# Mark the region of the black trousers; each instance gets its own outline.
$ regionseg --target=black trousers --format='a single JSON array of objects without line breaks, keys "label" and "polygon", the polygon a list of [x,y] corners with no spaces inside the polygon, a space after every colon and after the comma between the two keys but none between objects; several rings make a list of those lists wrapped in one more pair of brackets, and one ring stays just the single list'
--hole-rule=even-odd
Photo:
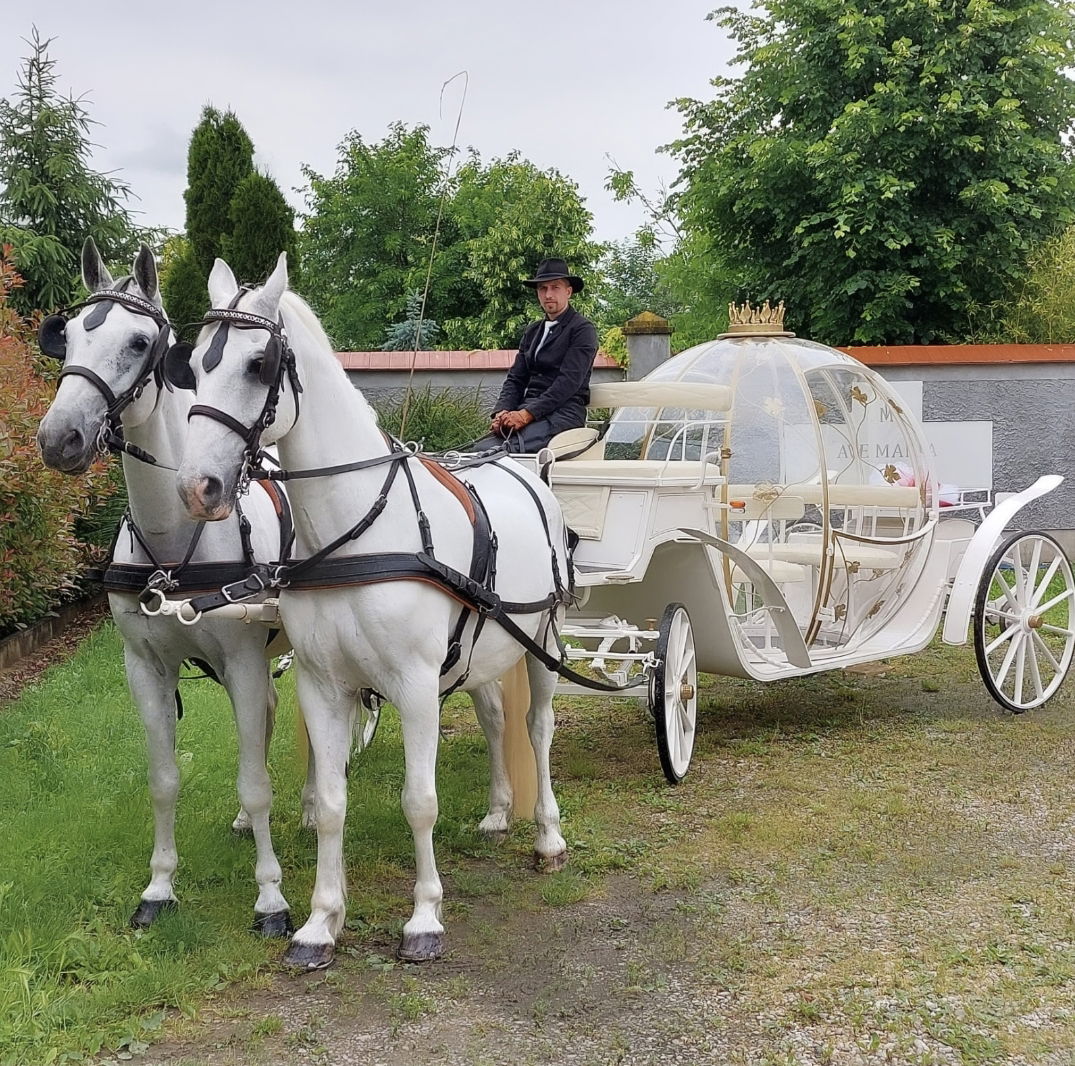
[{"label": "black trousers", "polygon": [[517,431],[508,431],[504,436],[492,433],[465,447],[465,451],[485,451],[506,447],[509,452],[522,453],[534,453],[545,447],[555,435],[566,430],[585,426],[586,407],[579,401],[571,401],[558,410],[543,418],[534,421]]}]

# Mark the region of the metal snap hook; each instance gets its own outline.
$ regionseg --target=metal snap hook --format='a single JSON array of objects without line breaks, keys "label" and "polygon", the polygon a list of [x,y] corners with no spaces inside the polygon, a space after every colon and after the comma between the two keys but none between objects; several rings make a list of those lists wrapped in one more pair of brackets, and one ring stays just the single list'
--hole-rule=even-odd
[{"label": "metal snap hook", "polygon": [[[147,588],[139,598],[139,602],[142,613],[148,617],[156,617],[161,614],[166,598],[165,594],[161,589],[153,588]],[[157,602],[154,608],[150,606],[153,597],[157,597]]]}]

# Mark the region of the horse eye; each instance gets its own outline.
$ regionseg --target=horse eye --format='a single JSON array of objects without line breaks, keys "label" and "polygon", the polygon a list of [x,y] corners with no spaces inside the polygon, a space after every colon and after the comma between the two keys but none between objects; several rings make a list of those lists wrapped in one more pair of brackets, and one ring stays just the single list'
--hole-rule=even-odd
[{"label": "horse eye", "polygon": [[131,340],[130,347],[134,350],[140,352],[144,352],[150,343],[145,336],[139,335]]},{"label": "horse eye", "polygon": [[259,356],[252,359],[249,363],[247,369],[247,374],[254,376],[258,376],[260,375],[263,362],[263,356]]}]

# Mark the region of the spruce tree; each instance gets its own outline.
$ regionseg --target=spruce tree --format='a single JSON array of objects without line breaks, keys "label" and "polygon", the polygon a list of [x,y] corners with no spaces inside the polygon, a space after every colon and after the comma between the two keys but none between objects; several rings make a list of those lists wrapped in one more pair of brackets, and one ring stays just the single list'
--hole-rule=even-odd
[{"label": "spruce tree", "polygon": [[287,252],[289,281],[294,287],[299,271],[293,213],[274,179],[255,171],[241,181],[229,206],[231,233],[223,241],[224,256],[239,280],[246,282],[260,282],[273,270],[280,252]]},{"label": "spruce tree", "polygon": [[89,129],[93,124],[79,98],[65,97],[58,90],[55,63],[46,53],[51,39],[42,40],[35,28],[28,43],[32,49],[22,68],[14,98],[0,100],[0,242],[13,245],[15,264],[25,283],[11,292],[10,303],[23,315],[35,309],[49,310],[71,302],[78,287],[79,252],[86,236],[93,236],[105,259],[115,261],[128,246],[133,229],[125,204],[130,192],[126,183],[96,172],[88,165],[91,152]]}]

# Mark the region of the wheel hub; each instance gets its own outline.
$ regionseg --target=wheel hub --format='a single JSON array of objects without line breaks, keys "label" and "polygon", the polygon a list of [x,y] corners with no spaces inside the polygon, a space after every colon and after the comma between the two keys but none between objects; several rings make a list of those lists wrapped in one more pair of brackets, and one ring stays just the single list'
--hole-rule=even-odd
[{"label": "wheel hub", "polygon": [[688,702],[694,698],[695,692],[694,686],[685,682],[679,686],[679,696],[681,701],[685,703]]},{"label": "wheel hub", "polygon": [[1032,630],[1041,629],[1044,620],[1042,615],[1038,614],[1031,614],[1026,620],[1026,625],[1028,629]]}]

